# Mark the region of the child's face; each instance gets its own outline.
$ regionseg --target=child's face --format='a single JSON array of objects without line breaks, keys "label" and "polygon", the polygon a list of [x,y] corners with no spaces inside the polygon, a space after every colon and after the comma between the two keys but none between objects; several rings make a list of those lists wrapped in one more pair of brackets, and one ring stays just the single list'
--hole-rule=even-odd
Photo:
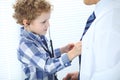
[{"label": "child's face", "polygon": [[30,23],[29,28],[30,31],[35,33],[39,35],[45,35],[49,26],[51,26],[49,24],[50,12],[45,12],[43,13]]}]

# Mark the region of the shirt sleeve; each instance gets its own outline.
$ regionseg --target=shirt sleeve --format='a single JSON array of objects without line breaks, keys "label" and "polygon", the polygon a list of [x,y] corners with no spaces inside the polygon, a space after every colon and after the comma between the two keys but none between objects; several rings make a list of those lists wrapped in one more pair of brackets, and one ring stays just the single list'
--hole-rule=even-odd
[{"label": "shirt sleeve", "polygon": [[62,56],[58,58],[51,58],[46,54],[48,54],[42,47],[38,47],[35,45],[31,43],[24,43],[24,42],[20,44],[19,51],[21,58],[22,56],[21,61],[28,65],[34,66],[44,71],[44,72],[48,72],[48,73],[52,74],[66,67],[71,65],[70,60],[68,58],[67,54],[60,55]]},{"label": "shirt sleeve", "polygon": [[54,54],[56,58],[60,57],[61,55],[60,49],[58,48],[54,50]]}]

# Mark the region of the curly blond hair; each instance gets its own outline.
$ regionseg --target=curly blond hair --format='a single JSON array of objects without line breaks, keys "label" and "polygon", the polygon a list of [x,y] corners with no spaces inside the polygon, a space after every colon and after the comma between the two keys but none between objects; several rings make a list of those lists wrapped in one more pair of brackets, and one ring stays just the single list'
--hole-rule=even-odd
[{"label": "curly blond hair", "polygon": [[13,5],[14,11],[13,18],[15,18],[17,20],[16,23],[23,25],[23,21],[24,19],[28,20],[28,24],[32,22],[31,21],[35,19],[36,17],[41,15],[41,13],[46,12],[52,11],[51,10],[51,6],[52,6],[48,1],[44,0],[17,0],[15,4]]}]

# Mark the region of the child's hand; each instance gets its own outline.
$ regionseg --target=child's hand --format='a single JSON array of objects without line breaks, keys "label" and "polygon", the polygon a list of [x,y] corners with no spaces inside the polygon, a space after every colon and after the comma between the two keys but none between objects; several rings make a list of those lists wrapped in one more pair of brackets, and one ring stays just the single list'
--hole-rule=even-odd
[{"label": "child's hand", "polygon": [[69,44],[65,46],[60,49],[61,53],[66,53],[70,51],[74,46],[74,44],[72,43],[70,44]]},{"label": "child's hand", "polygon": [[76,43],[75,42],[74,46],[67,54],[70,61],[75,58],[75,57],[80,55],[81,53],[82,46],[82,42],[81,41]]}]

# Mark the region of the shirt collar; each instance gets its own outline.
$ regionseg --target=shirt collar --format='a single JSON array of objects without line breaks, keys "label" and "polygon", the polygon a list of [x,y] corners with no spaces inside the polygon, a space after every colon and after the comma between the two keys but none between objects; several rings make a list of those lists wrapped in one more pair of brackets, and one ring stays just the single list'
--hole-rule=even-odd
[{"label": "shirt collar", "polygon": [[96,4],[95,8],[94,12],[95,12],[96,17],[100,15],[101,13],[106,11],[106,10],[110,8],[108,7],[111,1],[114,1],[112,0],[101,0]]},{"label": "shirt collar", "polygon": [[41,41],[40,35],[38,35],[29,31],[25,30],[23,26],[21,29],[21,36],[24,37],[28,38],[28,39]]}]

